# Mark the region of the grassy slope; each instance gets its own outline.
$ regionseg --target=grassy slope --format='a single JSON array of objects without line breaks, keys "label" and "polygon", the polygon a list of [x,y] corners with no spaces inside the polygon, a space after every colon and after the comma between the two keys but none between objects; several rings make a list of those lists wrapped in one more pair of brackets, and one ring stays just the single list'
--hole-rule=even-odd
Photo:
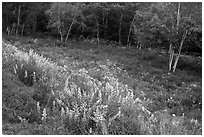
[{"label": "grassy slope", "polygon": [[[168,56],[165,52],[164,54],[157,50],[141,50],[131,47],[124,48],[112,46],[108,46],[104,45],[97,46],[89,42],[70,42],[67,44],[65,44],[61,47],[56,47],[52,40],[39,40],[37,43],[32,43],[30,47],[24,47],[27,51],[31,48],[38,53],[50,58],[54,61],[58,62],[58,65],[63,65],[69,63],[70,66],[76,69],[79,69],[83,67],[88,69],[96,66],[94,65],[98,62],[102,63],[108,59],[115,62],[117,67],[118,66],[123,69],[121,72],[117,72],[118,77],[120,81],[127,84],[137,91],[143,91],[146,97],[152,99],[153,103],[149,105],[149,110],[153,111],[166,109],[167,107],[170,113],[180,116],[184,113],[186,117],[197,119],[201,122],[201,113],[202,97],[201,83],[202,79],[201,74],[202,69],[201,60],[195,57],[181,57],[178,64],[178,67],[175,73],[168,73]],[[27,40],[30,40],[25,38],[20,40],[21,43],[17,43],[16,47],[20,47],[24,44],[29,44]],[[10,77],[6,76],[10,72],[5,70],[6,71],[3,76],[3,83],[7,83],[7,79],[11,81]],[[3,90],[8,90],[7,87],[3,84]],[[71,63],[77,60],[78,64],[73,64]],[[9,82],[13,86],[17,83]],[[5,80],[4,77],[9,77]]]}]

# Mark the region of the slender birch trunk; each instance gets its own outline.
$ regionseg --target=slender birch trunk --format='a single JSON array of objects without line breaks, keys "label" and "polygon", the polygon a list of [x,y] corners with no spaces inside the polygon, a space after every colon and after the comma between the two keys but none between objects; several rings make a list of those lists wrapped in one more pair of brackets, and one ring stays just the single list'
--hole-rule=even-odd
[{"label": "slender birch trunk", "polygon": [[57,11],[58,9],[57,15],[58,13],[58,27],[57,28],[61,38],[60,39],[62,43],[63,41],[63,34],[61,26],[62,28],[61,24],[60,15],[60,11],[59,4],[57,8],[58,8]]},{"label": "slender birch trunk", "polygon": [[188,32],[188,31],[187,29],[184,35],[180,44],[179,51],[179,52],[175,60],[175,62],[173,68],[173,72],[175,72],[178,61],[181,53],[182,47]]},{"label": "slender birch trunk", "polygon": [[131,21],[128,35],[127,42],[127,46],[129,46],[130,36],[132,29],[132,25],[135,19],[135,14],[132,21]]},{"label": "slender birch trunk", "polygon": [[58,31],[60,35],[60,39],[62,43],[63,41],[63,37],[62,28],[61,30],[60,26],[58,26]]},{"label": "slender birch trunk", "polygon": [[174,50],[172,48],[172,44],[171,42],[169,49],[169,71],[171,71],[172,63],[173,62]]},{"label": "slender birch trunk", "polygon": [[8,25],[6,31],[8,36],[9,34],[10,36],[10,33],[11,31],[9,26]]},{"label": "slender birch trunk", "polygon": [[178,33],[178,29],[180,22],[180,17],[181,19],[180,12],[180,6],[181,8],[180,3],[179,1],[178,5],[177,18],[177,26],[176,24],[177,28],[176,27],[177,31],[177,35]]},{"label": "slender birch trunk", "polygon": [[121,35],[122,25],[122,21],[123,15],[122,12],[120,18],[119,31],[119,45],[121,45]]},{"label": "slender birch trunk", "polygon": [[13,23],[11,33],[11,35],[15,33],[16,25],[17,24]]},{"label": "slender birch trunk", "polygon": [[18,34],[18,32],[20,24],[20,15],[21,9],[21,5],[19,5],[18,15],[18,19],[16,32],[16,37]]},{"label": "slender birch trunk", "polygon": [[107,34],[108,24],[108,18],[107,16],[105,23],[105,35],[104,33],[105,37],[106,38],[107,38]]},{"label": "slender birch trunk", "polygon": [[71,23],[66,36],[65,41],[66,42],[67,42],[70,32],[75,21],[75,17],[77,16],[74,16]]},{"label": "slender birch trunk", "polygon": [[[176,57],[173,68],[172,67],[173,59],[175,54],[172,46],[173,46],[171,42],[169,49],[170,56],[169,59],[169,70],[170,72],[172,68],[174,73],[174,70],[175,72],[176,66],[180,55],[180,51],[179,53]],[[181,17],[180,12],[180,8],[181,6],[179,1],[178,6],[177,15],[176,30],[176,34],[178,34],[178,30],[180,22]],[[172,30],[174,30],[174,25],[172,22]],[[180,47],[181,48],[182,48],[181,44]]]},{"label": "slender birch trunk", "polygon": [[99,45],[100,40],[99,36],[100,30],[99,26],[99,22],[96,17],[97,29],[97,45]]},{"label": "slender birch trunk", "polygon": [[103,10],[103,19],[102,17],[103,25],[103,34],[105,37],[105,12]]}]

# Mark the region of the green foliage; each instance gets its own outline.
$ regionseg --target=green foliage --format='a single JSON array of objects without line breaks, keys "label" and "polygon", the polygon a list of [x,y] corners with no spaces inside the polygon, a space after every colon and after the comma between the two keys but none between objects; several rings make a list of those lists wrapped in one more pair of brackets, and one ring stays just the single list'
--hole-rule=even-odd
[{"label": "green foliage", "polygon": [[61,37],[61,41],[66,41],[70,38],[80,37],[82,36],[89,39],[96,38],[100,41],[100,39],[104,39],[118,42],[123,45],[130,45],[147,48],[148,47],[165,48],[167,49],[170,43],[173,43],[174,47],[178,49],[178,46],[182,38],[184,32],[188,29],[188,34],[183,47],[185,52],[201,52],[202,34],[201,28],[202,24],[201,7],[202,4],[198,2],[192,3],[180,3],[181,5],[179,23],[177,27],[177,17],[178,3],[164,2],[150,2],[146,3],[138,2],[134,3],[116,2],[105,3],[107,2],[73,3],[69,2],[59,3],[27,3],[23,2],[19,3],[8,3],[4,2],[2,12],[3,32],[12,31],[13,35],[17,28],[18,16],[18,9],[21,5],[20,18],[20,26],[18,26],[19,34],[26,35],[32,35],[34,34],[39,37],[42,35],[50,35],[56,37]]},{"label": "green foliage", "polygon": [[78,3],[53,3],[50,9],[46,11],[46,13],[49,17],[50,19],[47,27],[56,28],[59,33],[61,35],[61,39],[62,43],[64,38],[65,34],[68,39],[68,37],[73,24],[75,24],[75,22],[77,22],[78,17],[82,15],[81,13],[83,9],[82,10],[82,5],[81,5]]},{"label": "green foliage", "polygon": [[184,7],[184,3],[181,3],[181,18],[179,23],[178,30],[176,25],[177,19],[177,4],[171,3],[153,3],[148,6],[148,7],[141,10],[136,11],[136,15],[135,13],[136,19],[134,25],[134,30],[135,38],[137,43],[144,47],[149,46],[147,47],[156,46],[164,46],[165,49],[165,43],[174,43],[174,46],[178,48],[179,42],[181,41],[183,33],[188,29],[190,30],[189,37],[193,37],[194,36],[190,34],[195,28],[199,28],[192,16],[195,12],[191,13],[191,15],[185,13],[184,9],[186,5]]}]

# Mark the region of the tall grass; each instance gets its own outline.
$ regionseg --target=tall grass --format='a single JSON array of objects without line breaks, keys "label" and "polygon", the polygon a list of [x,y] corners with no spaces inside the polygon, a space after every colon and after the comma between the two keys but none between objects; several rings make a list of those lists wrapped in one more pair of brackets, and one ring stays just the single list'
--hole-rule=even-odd
[{"label": "tall grass", "polygon": [[[95,67],[87,69],[87,68],[76,69],[76,70],[67,65],[61,66],[58,65],[50,59],[37,54],[34,51],[24,52],[7,42],[3,42],[3,67],[7,66],[13,69],[14,72],[25,85],[34,87],[35,91],[33,97],[37,102],[36,106],[45,131],[49,134],[55,134],[56,132],[59,134],[136,134],[201,134],[201,125],[197,123],[188,120],[184,122],[184,117],[180,117],[172,116],[165,111],[150,112],[147,107],[151,102],[151,100],[146,98],[142,95],[136,96],[141,93],[139,91],[135,91],[127,85],[118,80],[116,72],[120,72],[120,68],[116,67],[114,63],[109,60],[106,61],[106,64],[99,64]],[[194,126],[187,127],[185,122],[187,122]]]}]

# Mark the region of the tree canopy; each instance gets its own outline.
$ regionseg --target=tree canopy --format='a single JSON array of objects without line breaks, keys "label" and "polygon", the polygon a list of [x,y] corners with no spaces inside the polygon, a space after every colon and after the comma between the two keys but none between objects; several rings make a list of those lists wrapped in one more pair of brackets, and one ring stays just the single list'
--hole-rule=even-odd
[{"label": "tree canopy", "polygon": [[132,3],[118,2],[100,2],[96,3],[92,2],[71,3],[67,2],[49,3],[37,2],[39,3],[31,2],[32,3],[21,2],[17,3],[13,2],[3,2],[2,7],[2,14],[3,32],[9,32],[9,34],[24,35],[32,35],[42,33],[59,38],[65,42],[70,38],[83,36],[85,38],[96,38],[99,43],[101,38],[110,41],[115,41],[119,43],[119,45],[130,45],[137,46],[142,48],[153,47],[168,48],[168,45],[172,43],[176,47],[178,48],[180,42],[186,30],[188,30],[183,50],[188,51],[189,49],[194,50],[197,48],[201,50],[202,36],[202,3],[197,2],[193,3],[185,2],[187,3],[159,2],[130,2]]}]

